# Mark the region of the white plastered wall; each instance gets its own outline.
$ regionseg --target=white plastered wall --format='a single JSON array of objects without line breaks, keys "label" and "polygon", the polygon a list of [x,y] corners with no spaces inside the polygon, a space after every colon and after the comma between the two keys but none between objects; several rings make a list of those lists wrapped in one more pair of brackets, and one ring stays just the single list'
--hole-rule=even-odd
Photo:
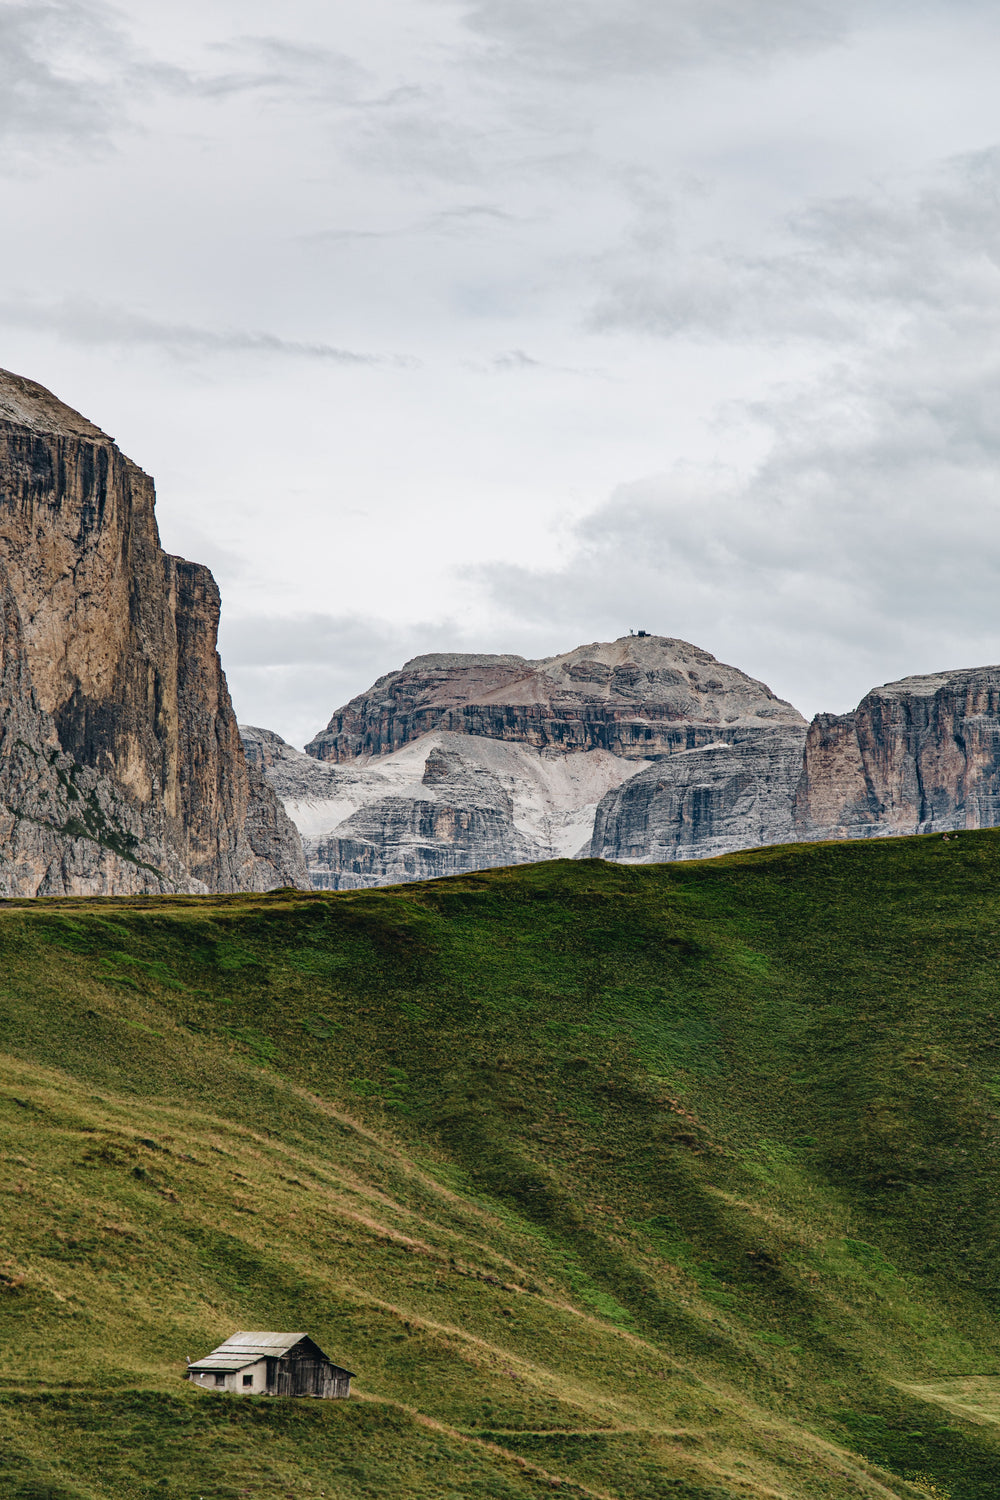
[{"label": "white plastered wall", "polygon": [[[249,1395],[263,1393],[266,1389],[266,1360],[262,1358],[255,1363],[237,1371],[226,1372],[224,1385],[217,1384],[215,1372],[198,1372],[189,1375],[189,1379],[203,1389]],[[251,1376],[251,1383],[248,1387],[244,1385],[244,1376]]]}]

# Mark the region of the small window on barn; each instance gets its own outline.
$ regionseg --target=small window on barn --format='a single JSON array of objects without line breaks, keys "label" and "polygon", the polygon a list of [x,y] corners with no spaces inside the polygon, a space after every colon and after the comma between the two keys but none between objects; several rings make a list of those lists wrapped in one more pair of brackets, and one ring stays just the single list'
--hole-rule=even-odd
[{"label": "small window on barn", "polygon": [[225,1386],[225,1373],[215,1373],[215,1382],[216,1386]]},{"label": "small window on barn", "polygon": [[245,1374],[243,1377],[243,1387],[252,1387],[253,1383],[253,1374]]}]

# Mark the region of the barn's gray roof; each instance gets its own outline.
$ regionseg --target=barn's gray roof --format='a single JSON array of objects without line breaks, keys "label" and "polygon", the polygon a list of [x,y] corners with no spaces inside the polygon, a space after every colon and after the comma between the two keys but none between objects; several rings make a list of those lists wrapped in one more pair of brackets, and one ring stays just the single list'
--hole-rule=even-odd
[{"label": "barn's gray roof", "polygon": [[[189,1368],[196,1371],[234,1372],[242,1369],[263,1357],[280,1358],[310,1335],[300,1332],[238,1331],[204,1357],[192,1363]],[[321,1349],[322,1358],[328,1359]]]},{"label": "barn's gray roof", "polygon": [[213,1352],[189,1365],[189,1371],[202,1372],[235,1372],[257,1362],[258,1356],[242,1359],[229,1355],[218,1355]]}]

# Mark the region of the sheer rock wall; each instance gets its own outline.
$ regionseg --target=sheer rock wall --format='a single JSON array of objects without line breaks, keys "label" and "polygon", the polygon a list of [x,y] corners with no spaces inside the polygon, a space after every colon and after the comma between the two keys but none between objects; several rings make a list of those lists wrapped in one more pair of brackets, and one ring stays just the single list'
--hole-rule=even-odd
[{"label": "sheer rock wall", "polygon": [[751,732],[658,760],[604,798],[597,809],[590,855],[616,861],[650,863],[709,857],[744,848],[794,841],[793,802],[802,767],[806,727],[785,725],[766,730]]},{"label": "sheer rock wall", "polygon": [[[103,824],[92,806],[90,822],[66,816],[53,787],[53,817],[41,819],[29,783],[9,776],[0,788],[7,849],[22,846],[33,818],[41,842],[37,859],[13,861],[10,893],[158,890],[257,890],[305,881],[299,837],[263,777],[247,768],[216,646],[220,600],[209,570],[163,553],[158,539],[152,481],[99,429],[33,382],[0,371],[0,585],[4,591],[5,741],[20,740],[105,810]],[[44,865],[54,838],[62,853]],[[21,720],[35,724],[32,732],[14,732]]]},{"label": "sheer rock wall", "polygon": [[1000,667],[994,666],[910,677],[872,690],[850,715],[818,715],[810,726],[794,809],[795,836],[799,839],[852,838],[1000,826]]}]

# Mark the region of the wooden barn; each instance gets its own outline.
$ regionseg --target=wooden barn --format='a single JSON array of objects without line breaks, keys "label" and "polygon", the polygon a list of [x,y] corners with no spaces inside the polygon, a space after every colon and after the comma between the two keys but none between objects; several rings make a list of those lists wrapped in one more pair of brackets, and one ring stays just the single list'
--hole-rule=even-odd
[{"label": "wooden barn", "polygon": [[353,1373],[333,1363],[307,1334],[299,1332],[255,1332],[239,1331],[202,1359],[188,1364],[187,1378],[202,1388],[248,1395],[263,1394],[278,1396],[311,1396],[327,1399],[348,1397]]}]

